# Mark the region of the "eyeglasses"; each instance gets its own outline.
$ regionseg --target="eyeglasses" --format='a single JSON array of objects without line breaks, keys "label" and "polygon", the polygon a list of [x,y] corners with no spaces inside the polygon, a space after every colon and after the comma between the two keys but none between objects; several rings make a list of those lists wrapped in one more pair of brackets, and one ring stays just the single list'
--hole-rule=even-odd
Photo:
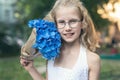
[{"label": "eyeglasses", "polygon": [[65,27],[67,23],[69,26],[69,27],[73,28],[77,27],[79,22],[81,22],[81,20],[76,19],[72,19],[70,20],[67,22],[66,22],[63,20],[56,21],[58,29],[59,28],[60,29]]}]

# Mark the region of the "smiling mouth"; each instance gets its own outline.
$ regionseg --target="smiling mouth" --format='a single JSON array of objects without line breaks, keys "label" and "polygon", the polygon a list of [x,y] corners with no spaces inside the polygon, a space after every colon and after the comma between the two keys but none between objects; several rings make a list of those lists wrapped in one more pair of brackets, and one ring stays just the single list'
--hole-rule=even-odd
[{"label": "smiling mouth", "polygon": [[68,34],[64,34],[67,38],[71,37],[75,34],[73,33],[66,33]]}]

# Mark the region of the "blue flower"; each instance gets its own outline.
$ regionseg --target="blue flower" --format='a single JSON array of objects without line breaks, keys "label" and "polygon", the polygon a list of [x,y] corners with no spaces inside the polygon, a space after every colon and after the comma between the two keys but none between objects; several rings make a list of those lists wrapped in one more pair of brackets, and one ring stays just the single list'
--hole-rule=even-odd
[{"label": "blue flower", "polygon": [[36,28],[36,40],[33,46],[33,48],[39,49],[38,50],[42,56],[44,58],[48,60],[53,59],[54,59],[59,56],[61,44],[61,37],[54,22],[50,22],[46,20],[40,19],[34,19],[36,20],[31,20],[28,22],[28,26],[31,28]]}]

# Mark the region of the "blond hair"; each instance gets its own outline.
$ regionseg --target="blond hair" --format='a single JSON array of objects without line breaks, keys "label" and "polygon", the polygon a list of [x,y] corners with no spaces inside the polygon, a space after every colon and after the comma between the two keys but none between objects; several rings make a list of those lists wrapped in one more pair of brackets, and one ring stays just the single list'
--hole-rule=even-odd
[{"label": "blond hair", "polygon": [[82,22],[83,26],[82,32],[80,36],[80,40],[83,45],[88,49],[91,51],[95,51],[96,49],[97,46],[98,48],[98,39],[96,35],[96,33],[93,22],[89,14],[88,13],[87,9],[83,6],[82,2],[81,2],[78,0],[57,0],[54,5],[50,12],[48,14],[44,19],[51,21],[53,21],[54,23],[55,19],[55,14],[56,10],[60,7],[64,7],[65,6],[66,7],[73,6],[79,9],[81,18],[83,18]]}]

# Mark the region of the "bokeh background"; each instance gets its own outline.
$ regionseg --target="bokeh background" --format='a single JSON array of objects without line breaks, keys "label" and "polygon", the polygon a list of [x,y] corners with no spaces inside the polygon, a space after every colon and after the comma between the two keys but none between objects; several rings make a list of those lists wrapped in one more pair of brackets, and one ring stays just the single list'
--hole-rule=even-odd
[{"label": "bokeh background", "polygon": [[[31,76],[23,69],[19,62],[20,49],[23,44],[25,43],[28,38],[30,34],[32,29],[28,28],[27,22],[32,19],[36,19],[43,18],[50,10],[54,4],[55,0],[0,0],[0,80],[32,80]],[[120,0],[81,0],[86,7],[93,20],[97,31],[97,35],[99,36],[99,42],[101,47],[97,49],[96,53],[97,52],[100,55],[101,59],[101,64],[102,62],[101,69],[100,80],[120,80]],[[45,60],[40,57],[36,57],[38,58],[35,58],[35,65],[37,69],[41,72],[44,77],[45,77]]]}]

